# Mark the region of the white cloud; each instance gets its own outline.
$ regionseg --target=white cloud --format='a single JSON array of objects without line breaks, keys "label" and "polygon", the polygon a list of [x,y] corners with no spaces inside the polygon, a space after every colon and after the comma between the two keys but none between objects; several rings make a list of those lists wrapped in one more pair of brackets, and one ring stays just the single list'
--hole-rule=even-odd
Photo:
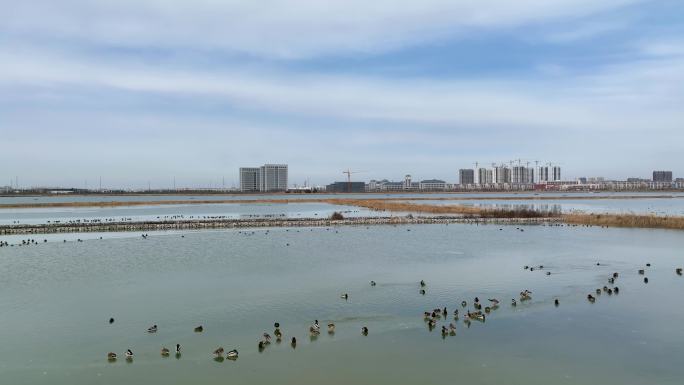
[{"label": "white cloud", "polygon": [[303,57],[327,54],[383,51],[435,39],[483,30],[581,17],[643,0],[478,0],[431,0],[409,1],[381,0],[339,0],[335,1],[303,0],[240,1],[218,0],[167,1],[161,0],[26,0],[1,2],[0,24],[6,31],[20,35],[29,34],[130,46],[209,47],[272,57]]}]

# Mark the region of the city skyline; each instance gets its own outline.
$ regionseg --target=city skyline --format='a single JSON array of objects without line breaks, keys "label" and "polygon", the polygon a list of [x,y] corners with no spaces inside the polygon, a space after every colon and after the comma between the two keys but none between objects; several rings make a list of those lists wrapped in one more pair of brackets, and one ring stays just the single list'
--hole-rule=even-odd
[{"label": "city skyline", "polygon": [[454,1],[389,2],[337,1],[320,8],[309,2],[273,1],[266,7],[249,3],[125,1],[72,1],[58,5],[46,0],[6,3],[0,21],[0,127],[2,139],[0,186],[19,175],[20,185],[97,185],[101,176],[105,185],[138,188],[172,185],[173,178],[183,186],[238,184],[237,166],[275,161],[290,164],[292,183],[326,184],[342,169],[368,170],[366,178],[402,178],[404,173],[453,180],[460,169],[488,161],[500,162],[525,156],[551,160],[567,169],[567,177],[602,176],[611,178],[646,177],[656,168],[684,175],[684,160],[681,154],[684,91],[683,2],[677,1],[608,0],[601,2],[577,0],[515,2],[496,0],[475,3]]}]

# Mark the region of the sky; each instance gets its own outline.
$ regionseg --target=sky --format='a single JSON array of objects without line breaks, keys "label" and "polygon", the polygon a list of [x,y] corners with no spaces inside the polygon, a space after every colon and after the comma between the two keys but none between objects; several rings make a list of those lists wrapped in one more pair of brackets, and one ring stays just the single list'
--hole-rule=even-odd
[{"label": "sky", "polygon": [[561,165],[564,179],[597,175],[609,178],[650,177],[652,170],[672,170],[675,177],[684,177],[684,3],[680,0],[422,0],[418,1],[384,0],[191,0],[0,0],[0,186],[18,178],[20,186],[98,186],[140,188],[186,187],[237,186],[239,167],[275,163],[289,163],[290,184],[323,184],[347,178],[341,171],[351,169],[356,180],[384,179],[401,180],[406,173],[418,180],[436,178],[456,183],[459,169],[517,160]]}]

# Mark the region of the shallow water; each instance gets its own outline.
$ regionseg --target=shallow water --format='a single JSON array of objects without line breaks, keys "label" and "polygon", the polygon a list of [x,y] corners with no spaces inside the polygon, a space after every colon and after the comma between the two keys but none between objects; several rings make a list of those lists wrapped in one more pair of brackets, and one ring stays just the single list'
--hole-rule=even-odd
[{"label": "shallow water", "polygon": [[[563,198],[556,200],[532,200],[541,194],[531,193],[429,194],[357,194],[341,195],[319,194],[244,195],[190,196],[173,195],[161,196],[102,196],[0,197],[0,204],[15,203],[30,203],[34,198],[37,203],[69,201],[79,202],[94,201],[117,201],[188,200],[217,200],[274,199],[370,198],[375,199],[390,197],[394,199],[429,198],[488,198],[481,200],[426,200],[414,201],[419,204],[448,205],[458,204],[502,208],[528,208],[540,210],[566,212],[580,211],[594,213],[628,213],[684,216],[684,196],[679,193],[603,193],[599,194],[585,193],[546,193],[542,195]],[[336,210],[348,217],[369,216],[407,215],[400,212],[380,212],[358,207],[335,205],[319,202],[297,202],[288,204],[260,203],[201,204],[95,207],[7,209],[0,209],[0,225],[15,224],[41,224],[55,222],[106,220],[154,221],[178,218],[203,218],[218,217],[234,219],[241,218],[327,218]],[[572,199],[579,196],[622,196],[626,195],[644,197],[639,199]],[[648,198],[656,195],[667,195],[673,198]],[[496,200],[495,197],[516,198],[515,200]]]},{"label": "shallow water", "polygon": [[[480,384],[682,384],[678,367],[684,350],[683,309],[684,277],[675,275],[674,267],[684,265],[684,235],[678,231],[535,226],[531,227],[451,225],[392,226],[153,233],[145,240],[138,233],[35,236],[49,241],[35,246],[0,248],[0,325],[0,379],[9,384],[102,384],[154,382],[176,384],[215,382],[309,384],[470,382]],[[459,319],[456,336],[442,338],[438,330],[429,332],[423,320],[422,311],[445,306],[451,311],[475,297],[501,299],[503,304],[482,323],[474,322],[469,329]],[[594,305],[586,302],[586,294],[603,285],[614,270],[619,272],[620,295],[601,295]],[[286,341],[259,352],[256,345],[262,332],[272,333],[274,320],[280,322]],[[310,339],[306,330],[314,319],[337,324],[336,334]],[[238,361],[214,362],[211,353],[217,346],[241,351]],[[128,347],[136,353],[133,361],[106,362],[106,353],[113,350],[121,356]],[[533,300],[513,308],[508,301],[523,289],[533,290]],[[182,344],[182,357],[161,358],[159,348]],[[653,264],[646,272],[651,282],[644,284],[637,272],[647,261]],[[420,278],[427,281],[427,295],[418,294]],[[523,265],[545,265],[545,269],[529,272]],[[287,341],[292,335],[300,341],[294,350]],[[146,328],[158,324],[159,332],[148,335]],[[368,337],[360,334],[362,325],[371,329]],[[200,323],[206,328],[201,334],[192,331]],[[339,298],[342,292],[350,293],[347,301]],[[553,307],[553,298],[560,299],[560,307]],[[3,237],[12,242],[22,237]]]}]

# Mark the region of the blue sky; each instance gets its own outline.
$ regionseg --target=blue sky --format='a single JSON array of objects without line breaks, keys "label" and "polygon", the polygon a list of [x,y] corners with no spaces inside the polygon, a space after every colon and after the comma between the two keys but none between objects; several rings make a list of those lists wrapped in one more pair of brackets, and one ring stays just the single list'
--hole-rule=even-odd
[{"label": "blue sky", "polygon": [[418,179],[439,178],[456,182],[459,168],[519,158],[561,164],[565,176],[647,177],[653,169],[669,169],[684,178],[684,2],[672,0],[549,0],[295,1],[272,1],[51,0],[0,1],[0,149],[0,186],[18,175],[21,185],[95,185],[101,176],[106,187],[171,187],[174,176],[179,186],[235,185],[238,167],[274,162],[290,163],[290,182],[321,184],[343,178],[342,169],[367,170],[358,177],[400,179],[408,172]]}]

